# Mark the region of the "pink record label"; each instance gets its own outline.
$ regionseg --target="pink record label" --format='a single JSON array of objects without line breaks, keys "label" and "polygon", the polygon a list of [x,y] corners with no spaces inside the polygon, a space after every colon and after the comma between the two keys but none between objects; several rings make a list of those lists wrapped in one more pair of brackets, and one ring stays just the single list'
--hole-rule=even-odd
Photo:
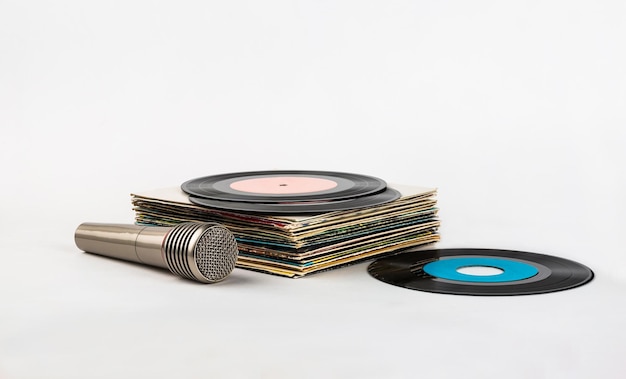
[{"label": "pink record label", "polygon": [[277,195],[286,194],[296,194],[311,193],[328,190],[337,187],[337,182],[327,179],[311,177],[286,176],[284,177],[268,177],[243,180],[234,182],[229,187],[238,191],[259,194],[273,194]]}]

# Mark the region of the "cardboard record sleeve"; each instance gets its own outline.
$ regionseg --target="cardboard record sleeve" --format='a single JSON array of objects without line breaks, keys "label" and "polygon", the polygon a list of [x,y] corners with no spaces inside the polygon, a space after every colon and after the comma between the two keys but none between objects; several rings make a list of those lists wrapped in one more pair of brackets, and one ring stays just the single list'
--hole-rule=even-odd
[{"label": "cardboard record sleeve", "polygon": [[436,193],[436,189],[411,186],[393,185],[389,187],[400,194],[396,200],[361,208],[301,215],[271,215],[224,210],[193,204],[186,193],[175,187],[132,193],[131,198],[137,224],[168,226],[187,221],[206,221],[219,222],[231,230],[237,239],[240,251],[237,267],[288,277],[298,277],[375,257],[402,249],[432,243],[439,240]]}]

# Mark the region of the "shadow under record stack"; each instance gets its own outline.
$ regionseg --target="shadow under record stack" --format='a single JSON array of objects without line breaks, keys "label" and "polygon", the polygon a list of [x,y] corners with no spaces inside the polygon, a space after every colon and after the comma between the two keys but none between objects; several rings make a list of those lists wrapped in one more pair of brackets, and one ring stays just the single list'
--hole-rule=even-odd
[{"label": "shadow under record stack", "polygon": [[[302,177],[317,179],[308,183],[327,185],[318,178],[339,183],[331,190],[324,188],[310,193],[344,194],[351,185],[352,174],[303,171],[265,171],[219,175],[188,181],[183,186],[132,193],[131,198],[137,223],[143,225],[169,226],[188,221],[218,222],[230,229],[235,236],[240,251],[236,267],[288,277],[298,277],[384,255],[411,247],[437,242],[439,238],[437,231],[440,224],[437,215],[436,189],[409,186],[393,185],[383,189],[385,193],[395,193],[392,199],[380,201],[380,193],[364,195],[356,199],[337,200],[319,195],[313,200],[298,195],[302,193]],[[275,201],[271,196],[261,197],[259,202],[254,196],[254,184],[264,196],[275,185],[281,187]],[[210,186],[209,194],[218,194],[217,199],[203,199],[196,196],[202,185]],[[287,185],[298,194],[283,194]],[[245,202],[238,201],[240,192]],[[240,184],[252,185],[252,189],[246,187]],[[273,203],[264,203],[269,198]],[[342,182],[345,175],[347,182]]]}]

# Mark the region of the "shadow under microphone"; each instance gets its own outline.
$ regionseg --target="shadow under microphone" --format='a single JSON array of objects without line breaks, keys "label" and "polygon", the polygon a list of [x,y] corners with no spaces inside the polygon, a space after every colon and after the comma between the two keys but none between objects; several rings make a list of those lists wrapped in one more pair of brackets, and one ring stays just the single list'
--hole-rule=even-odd
[{"label": "shadow under microphone", "polygon": [[170,227],[145,226],[126,224],[81,223],[76,230],[74,238],[77,247],[86,252],[168,269],[173,273],[182,277],[204,283],[213,283],[221,280],[231,273],[235,266],[238,254],[237,242],[231,232],[222,225],[215,223],[186,222]]}]

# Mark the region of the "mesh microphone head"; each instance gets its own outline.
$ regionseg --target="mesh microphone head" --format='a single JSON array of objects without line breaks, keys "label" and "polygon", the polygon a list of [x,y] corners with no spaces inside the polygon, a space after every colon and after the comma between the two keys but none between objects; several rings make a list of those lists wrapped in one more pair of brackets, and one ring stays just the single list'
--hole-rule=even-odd
[{"label": "mesh microphone head", "polygon": [[205,283],[212,283],[222,280],[234,269],[238,254],[238,250],[236,240],[230,231],[219,224],[207,223],[184,223],[176,226],[170,231],[164,241],[162,250],[169,269],[174,273],[183,277]]}]

